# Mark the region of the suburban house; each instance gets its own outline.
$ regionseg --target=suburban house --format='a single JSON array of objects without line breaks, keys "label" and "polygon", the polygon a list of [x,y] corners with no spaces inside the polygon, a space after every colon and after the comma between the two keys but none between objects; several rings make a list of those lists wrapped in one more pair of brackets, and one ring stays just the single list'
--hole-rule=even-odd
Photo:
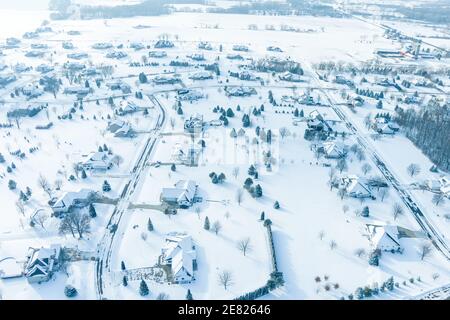
[{"label": "suburban house", "polygon": [[149,57],[152,58],[162,58],[167,57],[167,52],[163,51],[150,51],[149,53]]},{"label": "suburban house", "polygon": [[133,137],[137,134],[136,133],[132,128],[130,124],[124,121],[120,120],[109,121],[107,128],[108,131],[114,134],[115,137]]},{"label": "suburban house", "polygon": [[413,231],[405,228],[393,225],[367,225],[367,229],[369,232],[369,236],[372,246],[376,249],[382,251],[386,251],[394,253],[403,251],[400,241],[400,239],[405,238],[427,238],[427,236],[422,232]]},{"label": "suburban house", "polygon": [[155,43],[154,48],[172,48],[174,47],[174,43],[169,40],[168,40],[163,39],[159,40]]},{"label": "suburban house", "polygon": [[179,101],[196,101],[201,99],[205,97],[204,96],[201,92],[194,90],[182,90],[184,91],[179,90],[176,99]]},{"label": "suburban house", "polygon": [[375,117],[375,122],[373,125],[373,129],[380,134],[394,134],[399,131],[400,127],[394,122],[390,121],[384,117],[377,117],[376,119]]},{"label": "suburban house", "polygon": [[439,192],[448,195],[450,194],[450,181],[447,177],[443,176],[438,179],[430,180],[425,181],[426,186],[430,191],[435,192]]},{"label": "suburban house", "polygon": [[213,79],[212,73],[204,71],[199,71],[201,72],[197,72],[189,76],[189,79],[194,80],[204,80]]},{"label": "suburban house", "polygon": [[139,111],[142,111],[143,109],[133,102],[121,100],[119,107],[115,110],[116,114],[121,115],[119,116],[124,116],[128,114],[132,114]]},{"label": "suburban house", "polygon": [[110,43],[96,43],[91,47],[94,49],[100,50],[109,49],[113,47],[114,46]]},{"label": "suburban house", "polygon": [[322,144],[321,149],[327,159],[328,158],[337,159],[342,158],[346,156],[348,151],[347,150],[346,146],[342,143],[341,143],[334,141],[327,141]]},{"label": "suburban house", "polygon": [[61,249],[61,245],[52,245],[48,248],[39,248],[41,249],[29,248],[27,258],[28,258],[27,262],[25,266],[24,274],[27,279],[29,283],[38,283],[45,282],[50,280],[55,271],[58,271],[60,267],[62,259]]},{"label": "suburban house", "polygon": [[232,49],[235,51],[249,52],[247,51],[249,51],[249,47],[245,45],[233,45]]},{"label": "suburban house", "polygon": [[184,131],[189,133],[202,132],[204,128],[204,126],[203,117],[192,117],[192,115],[189,119],[185,120],[184,127]]},{"label": "suburban house", "polygon": [[185,234],[174,233],[168,235],[165,241],[165,245],[162,249],[162,253],[160,257],[160,264],[170,267],[171,273],[171,282],[178,284],[189,283],[195,279],[194,272],[197,268],[197,264],[195,246],[193,243],[192,237]]},{"label": "suburban house", "polygon": [[279,75],[279,79],[283,81],[294,82],[302,82],[304,81],[300,75],[289,72],[286,72]]},{"label": "suburban house", "polygon": [[169,84],[173,84],[181,82],[181,79],[175,76],[171,76],[157,75],[159,76],[155,76],[152,80],[155,84],[160,85]]},{"label": "suburban house", "polygon": [[85,207],[92,203],[92,201],[95,196],[95,192],[91,190],[87,189],[81,189],[76,192],[67,192],[62,195],[51,207],[53,211],[54,216],[58,217],[64,214],[69,212],[73,209],[76,208],[80,209]]},{"label": "suburban house", "polygon": [[73,53],[67,54],[67,57],[70,59],[79,60],[86,59],[90,56],[86,53],[80,52],[76,53]]},{"label": "suburban house", "polygon": [[181,180],[176,183],[174,187],[168,188],[163,188],[161,195],[161,201],[172,205],[176,205],[182,208],[186,208],[190,207],[195,203],[201,201],[201,198],[197,197],[198,185],[194,181],[190,180]]},{"label": "suburban house", "polygon": [[74,86],[70,87],[66,87],[64,90],[64,94],[76,94],[74,95],[84,96],[90,93],[92,89],[80,86]]},{"label": "suburban house", "polygon": [[115,80],[107,83],[106,86],[111,90],[120,90],[124,93],[130,93],[131,91],[131,86],[121,80]]},{"label": "suburban house", "polygon": [[112,158],[110,154],[106,151],[101,151],[96,152],[93,152],[85,156],[85,160],[80,163],[79,166],[85,170],[103,170],[103,171],[111,169],[113,165]]},{"label": "suburban house", "polygon": [[241,97],[249,96],[257,94],[257,92],[255,88],[251,87],[225,87],[225,92],[227,96],[243,96]]},{"label": "suburban house", "polygon": [[340,183],[340,189],[344,189],[346,193],[347,196],[357,198],[370,198],[375,199],[375,198],[370,189],[369,186],[362,182],[360,178],[359,178],[355,175],[349,175],[341,178]]}]

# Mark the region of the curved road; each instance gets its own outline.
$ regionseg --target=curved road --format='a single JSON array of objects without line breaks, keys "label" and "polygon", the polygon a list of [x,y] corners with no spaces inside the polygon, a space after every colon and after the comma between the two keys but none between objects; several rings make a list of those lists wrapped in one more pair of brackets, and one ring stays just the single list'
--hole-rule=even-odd
[{"label": "curved road", "polygon": [[120,223],[129,206],[132,197],[143,175],[147,163],[158,140],[158,135],[166,120],[166,111],[156,98],[152,95],[149,95],[150,100],[159,107],[160,113],[156,124],[150,136],[147,140],[144,147],[135,164],[132,171],[131,176],[123,191],[117,204],[110,218],[103,237],[98,246],[98,258],[96,264],[96,281],[97,295],[98,299],[106,299],[106,289],[110,283],[109,279],[105,279],[106,275],[111,271],[111,258],[117,234],[120,232]]}]

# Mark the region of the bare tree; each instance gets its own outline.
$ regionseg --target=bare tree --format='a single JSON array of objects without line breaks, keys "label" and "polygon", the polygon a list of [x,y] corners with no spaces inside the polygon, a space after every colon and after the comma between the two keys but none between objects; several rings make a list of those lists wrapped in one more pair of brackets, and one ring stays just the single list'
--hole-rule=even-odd
[{"label": "bare tree", "polygon": [[23,202],[19,200],[15,203],[17,211],[24,216],[25,216],[25,208],[23,203],[21,203]]},{"label": "bare tree", "polygon": [[423,242],[419,247],[419,254],[421,258],[421,260],[423,260],[430,255],[432,251],[432,247],[430,243],[431,242],[425,241],[427,242]]},{"label": "bare tree", "polygon": [[90,233],[90,219],[89,215],[85,214],[81,214],[80,212],[73,211],[68,213],[67,213],[61,221],[59,228],[59,232],[62,234],[70,232],[75,239],[77,233],[80,240],[83,238],[83,234]]},{"label": "bare tree", "polygon": [[366,253],[364,249],[362,248],[358,248],[357,250],[356,248],[355,255],[359,258],[360,258],[366,255]]},{"label": "bare tree", "polygon": [[382,203],[383,202],[385,198],[389,196],[389,189],[387,188],[382,188],[379,190],[379,194],[381,198]]},{"label": "bare tree", "polygon": [[169,298],[169,295],[163,292],[161,292],[161,294],[160,292],[156,298],[156,300],[169,300],[170,296]]},{"label": "bare tree", "polygon": [[240,206],[243,201],[243,198],[244,194],[242,189],[240,187],[238,190],[237,188],[236,196],[236,200],[239,206]]},{"label": "bare tree", "polygon": [[289,135],[290,134],[289,130],[285,127],[283,127],[279,129],[279,132],[282,139],[283,139]]},{"label": "bare tree", "polygon": [[329,246],[330,244],[330,249],[332,250],[336,249],[337,245],[337,243],[333,240],[331,240]]},{"label": "bare tree", "polygon": [[52,196],[52,191],[49,183],[47,179],[41,174],[38,179],[38,184],[42,189],[49,197],[50,199]]},{"label": "bare tree", "polygon": [[420,166],[418,164],[412,163],[407,167],[407,171],[410,176],[413,177],[419,174],[421,170]]},{"label": "bare tree", "polygon": [[235,179],[237,179],[239,175],[239,169],[240,171],[239,167],[234,167],[232,171],[232,175],[233,175]]},{"label": "bare tree", "polygon": [[349,210],[349,206],[347,205],[343,205],[342,209],[344,214],[346,214]]},{"label": "bare tree", "polygon": [[49,217],[49,215],[44,210],[40,210],[36,212],[36,214],[32,217],[33,222],[40,226],[41,228],[45,230],[45,223]]},{"label": "bare tree", "polygon": [[318,235],[319,239],[322,240],[323,240],[323,239],[325,236],[325,232],[322,230],[321,230]]},{"label": "bare tree", "polygon": [[212,230],[217,236],[218,234],[222,228],[222,226],[220,222],[221,221],[215,221],[212,226]]},{"label": "bare tree", "polygon": [[445,197],[443,193],[439,193],[441,194],[437,194],[433,195],[432,199],[432,203],[436,206],[438,206],[444,203],[445,201]]},{"label": "bare tree", "polygon": [[336,165],[336,167],[339,171],[341,173],[343,173],[341,172],[348,169],[348,167],[347,162],[345,158],[340,158],[342,159],[339,159]]},{"label": "bare tree", "polygon": [[372,167],[367,163],[365,163],[361,168],[364,175],[368,175],[366,174],[369,173],[372,169]]},{"label": "bare tree", "polygon": [[170,125],[172,129],[173,130],[174,130],[176,123],[176,119],[172,117],[170,119]]},{"label": "bare tree", "polygon": [[226,291],[229,286],[233,285],[233,277],[231,272],[226,270],[225,270],[220,273],[219,272],[218,278],[219,284],[223,286]]},{"label": "bare tree", "polygon": [[58,180],[55,180],[54,184],[55,190],[60,190],[63,184],[63,181],[60,179],[56,179]]},{"label": "bare tree", "polygon": [[338,193],[340,197],[342,201],[344,197],[347,193],[345,189],[344,188],[340,188],[338,192]]},{"label": "bare tree", "polygon": [[394,218],[395,221],[399,216],[400,216],[404,214],[404,211],[400,204],[396,203],[393,205],[392,214]]},{"label": "bare tree", "polygon": [[246,253],[251,250],[250,239],[248,236],[247,238],[240,240],[237,245],[239,250],[243,252],[244,256],[246,256]]},{"label": "bare tree", "polygon": [[119,155],[115,155],[111,160],[113,164],[117,166],[117,167],[121,167],[120,166],[124,161],[123,157],[122,157]]}]

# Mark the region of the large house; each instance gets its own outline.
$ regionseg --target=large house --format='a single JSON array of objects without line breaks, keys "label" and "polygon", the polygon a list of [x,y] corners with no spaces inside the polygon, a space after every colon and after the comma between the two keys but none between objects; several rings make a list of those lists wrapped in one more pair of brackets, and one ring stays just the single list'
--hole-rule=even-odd
[{"label": "large house", "polygon": [[374,248],[381,251],[400,252],[402,249],[400,243],[401,234],[398,226],[388,225],[383,226],[369,226],[367,227],[370,233],[370,240]]},{"label": "large house", "polygon": [[342,143],[341,143],[334,141],[327,141],[323,143],[321,148],[326,158],[337,159],[345,157],[347,154],[347,150],[346,146]]},{"label": "large house", "polygon": [[37,249],[33,248],[29,248],[28,257],[27,255],[28,260],[25,266],[24,274],[27,279],[29,283],[39,283],[44,282],[50,280],[55,271],[58,271],[60,267],[62,258],[61,249],[61,245],[52,245],[48,248],[43,248]]},{"label": "large house", "polygon": [[347,196],[357,198],[370,198],[375,199],[375,197],[372,193],[368,185],[362,181],[361,180],[360,178],[355,175],[349,175],[341,178],[339,188],[345,190]]},{"label": "large house", "polygon": [[171,279],[173,283],[189,283],[195,279],[194,272],[197,268],[195,245],[193,244],[192,237],[184,234],[175,233],[166,237],[164,249],[163,247],[160,259],[160,264],[170,267],[171,273]]},{"label": "large house", "polygon": [[137,134],[136,133],[132,128],[130,124],[124,121],[120,120],[109,121],[107,128],[108,131],[114,134],[115,137],[133,137]]},{"label": "large house", "polygon": [[194,181],[190,180],[181,180],[176,183],[174,187],[170,188],[163,188],[161,195],[161,201],[172,205],[176,205],[182,208],[187,208],[191,206],[196,202],[201,201],[201,198],[197,197],[197,193],[198,185]]},{"label": "large house", "polygon": [[84,169],[85,170],[96,170],[103,171],[111,169],[113,167],[113,163],[111,155],[106,151],[99,151],[97,152],[93,152],[87,155],[84,160],[80,163],[80,167]]},{"label": "large house", "polygon": [[55,216],[58,217],[69,212],[73,209],[76,208],[80,209],[86,207],[91,204],[95,196],[95,192],[91,190],[87,189],[81,189],[76,192],[67,192],[62,195],[51,207]]}]

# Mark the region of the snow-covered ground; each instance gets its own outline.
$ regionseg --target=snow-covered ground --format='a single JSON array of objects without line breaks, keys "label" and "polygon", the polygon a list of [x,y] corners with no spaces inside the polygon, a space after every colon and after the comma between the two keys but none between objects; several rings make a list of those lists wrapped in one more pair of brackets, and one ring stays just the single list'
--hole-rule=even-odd
[{"label": "snow-covered ground", "polygon": [[[22,269],[29,247],[40,248],[57,243],[80,250],[95,260],[115,208],[114,204],[94,204],[98,216],[92,219],[90,233],[80,240],[58,231],[60,219],[48,216],[42,226],[30,226],[30,219],[38,208],[50,213],[49,200],[66,192],[89,188],[114,201],[122,197],[135,165],[159,118],[153,102],[147,95],[154,94],[165,110],[166,122],[156,137],[158,142],[129,201],[143,208],[126,208],[112,247],[110,273],[102,275],[111,288],[109,299],[139,299],[139,281],[130,281],[127,287],[122,286],[121,262],[129,269],[147,268],[156,265],[167,234],[171,232],[185,232],[192,237],[196,247],[198,268],[194,282],[187,284],[170,284],[147,280],[151,294],[145,298],[154,299],[162,292],[174,299],[184,299],[188,288],[196,299],[232,299],[265,285],[271,271],[271,260],[266,229],[260,220],[261,212],[271,220],[279,270],[284,273],[285,285],[267,295],[263,299],[338,299],[354,292],[356,288],[383,282],[392,275],[400,285],[395,291],[378,295],[379,299],[401,299],[448,284],[450,276],[447,260],[436,250],[422,261],[418,251],[424,239],[402,239],[403,254],[383,253],[378,267],[370,266],[367,261],[371,248],[366,224],[394,224],[415,231],[421,229],[392,187],[385,199],[362,201],[341,196],[329,184],[331,167],[335,167],[336,160],[315,157],[311,142],[304,139],[305,119],[293,121],[295,108],[303,111],[305,116],[317,109],[329,120],[340,120],[332,108],[294,103],[295,107],[273,105],[268,101],[269,89],[277,102],[284,96],[299,97],[306,93],[325,103],[325,98],[308,72],[301,83],[288,83],[269,73],[254,72],[259,81],[242,81],[228,76],[228,71],[239,71],[239,65],[270,55],[288,57],[304,66],[324,61],[358,63],[373,59],[375,48],[395,48],[397,44],[383,37],[383,30],[358,20],[308,17],[248,16],[198,13],[175,13],[167,16],[124,19],[77,21],[53,21],[50,25],[55,32],[41,35],[39,39],[25,40],[22,47],[5,51],[0,60],[9,70],[19,61],[35,68],[42,63],[54,65],[62,81],[62,88],[55,98],[50,92],[31,100],[10,94],[19,86],[38,80],[42,76],[33,70],[19,76],[17,81],[1,89],[0,123],[8,123],[7,112],[20,107],[44,105],[44,109],[34,117],[11,122],[14,126],[0,129],[0,153],[6,157],[6,164],[0,164],[0,201],[2,205],[2,222],[0,226],[0,269],[15,271]],[[374,140],[364,124],[366,114],[377,112],[375,101],[369,100],[355,114],[346,109],[346,114],[404,185],[439,176],[428,171],[433,163],[402,134]],[[87,259],[70,263],[47,283],[29,284],[24,277],[0,280],[0,296],[5,299],[64,299],[64,286],[70,284],[78,289],[77,299],[97,299],[96,261]],[[72,84],[62,71],[71,51],[88,53],[89,57],[80,61],[89,66],[113,65],[113,73],[97,88],[94,78],[88,81],[94,92],[88,95],[81,110],[74,97],[61,92]],[[183,122],[191,116],[201,115],[206,122],[217,120],[219,114],[212,110],[217,106],[234,110],[228,126],[208,127],[202,137],[206,144],[200,155],[199,166],[191,167],[179,164],[173,155],[181,149],[186,152],[193,143],[197,146],[200,138],[183,134]],[[202,202],[171,216],[157,210],[162,188],[170,187],[180,180],[194,180],[198,185]],[[104,146],[124,161],[108,171],[70,179],[74,172],[73,163]],[[450,210],[450,200],[438,208],[431,203],[432,193],[412,190],[413,195],[444,239],[450,239],[449,222],[443,215]],[[186,56],[196,52],[198,41],[209,41],[213,47],[213,51],[203,51],[207,63],[219,62],[221,75],[205,81],[193,81],[189,76],[203,69]],[[107,98],[119,92],[107,89],[105,83],[120,78],[131,87],[131,94],[115,98],[114,105],[132,102],[149,111],[117,116]],[[140,42],[151,47],[165,33],[176,45],[166,50],[169,57],[159,59],[147,57],[148,49],[136,51],[128,47],[133,42]],[[105,129],[112,118],[129,122],[137,132],[136,138],[116,138]],[[351,152],[343,174],[365,175],[361,168],[366,163],[373,169],[366,176],[382,176],[371,159],[359,160]],[[184,85],[139,84],[138,74],[145,71],[150,81],[155,75],[178,73]],[[253,163],[260,174],[254,183],[262,186],[263,197],[254,199],[242,186]],[[176,89],[193,88],[205,97],[197,102],[182,102],[183,115],[178,113]],[[104,57],[107,50],[92,49],[92,45],[99,42],[110,42],[128,54],[124,59],[115,60]],[[226,97],[225,86],[247,85],[255,88],[257,93],[249,97]],[[25,58],[24,54],[32,42],[50,45],[43,58]],[[233,61],[226,58],[235,43],[248,45],[250,50],[241,54],[250,60]],[[9,34],[1,27],[0,40],[32,30],[40,24],[40,18]],[[260,116],[251,116],[251,127],[242,128],[242,117],[263,105],[265,109]],[[271,173],[264,168],[262,151],[270,149],[275,160]],[[274,134],[271,146],[260,140],[255,132],[257,126]],[[226,291],[217,278],[223,270],[232,272],[232,284]],[[18,202],[19,192],[29,186],[33,194],[22,210]],[[212,223],[219,222],[222,227],[218,234],[203,229],[206,216]],[[422,172],[412,179],[405,169],[411,163],[420,164]],[[238,241],[249,237],[251,250],[245,255],[238,249]],[[212,184],[210,172],[224,173],[226,180],[221,184]],[[340,102],[341,87],[326,83],[331,95]],[[355,136],[345,129],[347,134],[341,141],[350,147],[357,142]],[[191,62],[191,67],[171,67],[168,62],[179,59]],[[402,206],[404,214],[394,220],[391,212],[395,202]],[[52,187],[51,195],[38,185],[39,177],[44,177]],[[144,61],[160,63],[152,66],[131,67],[130,63],[140,63]],[[60,46],[63,41],[72,41],[76,50],[66,50]],[[284,53],[266,52],[267,46],[280,46]],[[288,25],[302,32],[280,31],[280,25]],[[370,217],[363,217],[359,214],[364,206],[370,207]],[[35,126],[54,123],[50,130],[36,130]],[[109,181],[112,191],[102,192],[103,180]],[[393,112],[395,105],[386,100],[384,111]],[[17,190],[8,190],[8,180],[17,181]],[[243,128],[242,136],[230,137],[231,131]],[[434,66],[447,65],[448,59],[429,63]],[[22,159],[13,154],[19,149],[27,156]],[[136,90],[144,93],[143,99],[134,98]],[[81,35],[68,35],[68,30],[79,30]],[[155,231],[146,230],[149,217]],[[290,134],[281,138],[280,130],[287,129]],[[248,30],[248,24],[257,25],[259,30]],[[275,31],[265,30],[267,24],[274,25]],[[73,109],[70,119],[61,119]],[[242,192],[242,202],[237,201],[238,192]],[[133,28],[139,25],[151,26],[145,29]],[[276,200],[282,208],[273,209]],[[16,168],[8,172],[13,161]],[[176,171],[170,168],[176,161]],[[80,212],[89,214],[87,207]]]}]

